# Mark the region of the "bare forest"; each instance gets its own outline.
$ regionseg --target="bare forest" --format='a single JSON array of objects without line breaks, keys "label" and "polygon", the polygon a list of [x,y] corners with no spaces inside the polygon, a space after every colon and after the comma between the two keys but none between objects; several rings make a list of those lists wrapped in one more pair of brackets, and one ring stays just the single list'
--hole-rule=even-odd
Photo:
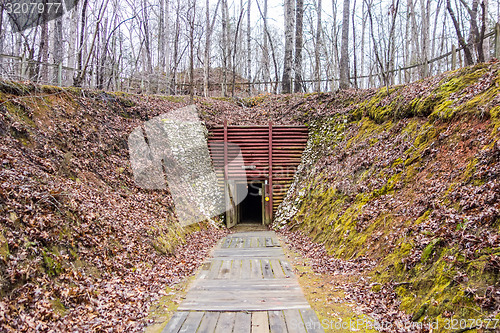
[{"label": "bare forest", "polygon": [[463,66],[487,61],[498,55],[499,37],[496,26],[500,9],[500,0],[286,0],[282,2],[267,0],[228,1],[224,0],[142,0],[138,1],[96,0],[81,0],[73,7],[65,6],[64,15],[17,33],[10,22],[12,13],[7,0],[0,7],[0,73],[3,79],[26,80],[44,84],[167,94],[188,94],[210,96],[244,96],[267,92],[274,93],[329,91],[341,88],[364,88],[407,83]]}]

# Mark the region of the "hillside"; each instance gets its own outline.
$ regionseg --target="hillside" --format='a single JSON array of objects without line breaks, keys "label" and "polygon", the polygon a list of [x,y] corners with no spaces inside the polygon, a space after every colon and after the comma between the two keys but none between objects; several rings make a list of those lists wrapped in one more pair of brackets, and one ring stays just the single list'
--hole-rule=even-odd
[{"label": "hillside", "polygon": [[211,247],[225,232],[208,223],[182,230],[177,226],[171,197],[163,191],[141,190],[134,185],[128,159],[127,136],[134,128],[151,117],[187,104],[181,99],[139,98],[133,100],[107,93],[7,83],[0,83],[0,228],[0,331],[102,331],[110,329],[126,332],[141,331],[147,320],[149,306],[164,293],[165,287],[173,285],[192,273],[200,264]]},{"label": "hillside", "polygon": [[[500,75],[498,62],[462,69],[412,84],[375,91],[363,101],[344,106],[332,105],[327,112],[310,118],[310,139],[291,192],[285,200],[275,221],[276,227],[293,231],[291,238],[305,236],[322,245],[318,250],[323,259],[312,251],[310,245],[297,247],[306,255],[316,260],[318,271],[355,276],[352,283],[345,290],[361,303],[372,303],[374,298],[385,299],[386,311],[377,312],[377,307],[369,304],[367,312],[376,318],[391,321],[398,317],[389,311],[404,310],[412,321],[439,322],[441,331],[448,319],[499,318],[500,294],[499,278],[500,266],[500,132]],[[361,290],[367,294],[354,295]]]},{"label": "hillside", "polygon": [[[362,305],[365,314],[378,319],[432,322],[449,318],[499,318],[500,288],[497,283],[500,269],[499,136],[500,86],[499,63],[488,63],[447,73],[408,85],[369,90],[351,90],[321,94],[263,95],[244,99],[198,98],[194,101],[207,127],[219,125],[226,119],[232,124],[308,124],[311,135],[292,188],[276,215],[275,226],[294,248],[311,259],[318,273],[349,276],[344,293]],[[190,104],[185,96],[149,96],[0,82],[0,323],[0,331],[96,330],[141,331],[148,321],[148,308],[171,286],[194,272],[215,242],[227,232],[215,221],[202,223],[187,229],[178,229],[169,192],[138,189],[133,182],[127,151],[127,135],[135,128],[156,115]]]}]

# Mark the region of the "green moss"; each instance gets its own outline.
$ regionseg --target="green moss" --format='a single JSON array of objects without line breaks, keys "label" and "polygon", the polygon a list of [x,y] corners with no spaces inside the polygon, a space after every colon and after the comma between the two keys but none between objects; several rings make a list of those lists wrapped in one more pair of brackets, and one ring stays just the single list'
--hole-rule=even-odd
[{"label": "green moss", "polygon": [[182,227],[178,222],[173,224],[169,224],[165,227],[159,223],[157,230],[151,230],[151,233],[154,238],[152,245],[158,251],[165,254],[173,254],[176,247],[181,244],[185,242],[185,237],[192,232],[200,229],[200,224],[193,224],[186,227]]},{"label": "green moss", "polygon": [[83,89],[78,87],[66,87],[65,90],[75,96],[79,97],[83,96]]},{"label": "green moss", "polygon": [[35,85],[31,84],[27,84],[19,82],[0,80],[0,91],[9,94],[20,96],[28,95],[35,91],[36,87]]},{"label": "green moss", "polygon": [[7,239],[5,238],[2,232],[0,232],[0,258],[2,258],[6,261],[10,255],[8,243]]},{"label": "green moss", "polygon": [[41,85],[40,88],[41,92],[45,93],[49,93],[49,94],[61,92],[65,91],[65,88],[59,87],[60,86],[46,85]]},{"label": "green moss", "polygon": [[441,238],[435,238],[437,239],[433,239],[424,249],[421,256],[421,260],[422,262],[426,262],[432,254],[433,253],[436,246],[442,241]]},{"label": "green moss", "polygon": [[186,97],[184,96],[172,96],[174,95],[167,96],[162,95],[160,98],[167,101],[175,103],[182,103],[186,101]]},{"label": "green moss", "polygon": [[52,308],[58,315],[63,316],[66,314],[67,314],[68,310],[66,308],[59,298],[57,298],[50,301],[50,303]]},{"label": "green moss", "polygon": [[250,107],[254,107],[266,101],[269,97],[269,95],[265,94],[259,94],[259,95],[247,98],[243,98],[242,101],[245,106]]},{"label": "green moss", "polygon": [[50,276],[58,276],[63,270],[61,257],[57,255],[56,254],[51,252],[44,249],[42,252],[44,266],[46,273]]}]

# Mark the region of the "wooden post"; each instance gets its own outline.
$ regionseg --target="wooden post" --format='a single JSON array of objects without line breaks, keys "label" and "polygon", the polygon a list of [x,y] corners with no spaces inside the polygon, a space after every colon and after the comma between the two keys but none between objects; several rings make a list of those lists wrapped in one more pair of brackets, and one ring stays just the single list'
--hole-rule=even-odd
[{"label": "wooden post", "polygon": [[451,66],[451,70],[455,70],[456,69],[457,61],[457,50],[455,45],[452,45],[452,55]]},{"label": "wooden post", "polygon": [[270,220],[272,223],[273,215],[273,151],[272,147],[273,141],[273,137],[272,128],[273,130],[272,122],[269,122],[269,140],[268,138],[269,146],[269,204],[270,208],[269,209],[269,214]]},{"label": "wooden post", "polygon": [[494,57],[498,59],[500,58],[500,23],[497,22],[495,26],[495,44]]},{"label": "wooden post", "polygon": [[58,73],[57,78],[58,86],[62,87],[62,63],[61,61],[58,65]]},{"label": "wooden post", "polygon": [[230,223],[233,222],[228,220],[232,217],[228,217],[228,203],[227,199],[229,194],[228,191],[228,171],[229,173],[228,164],[228,131],[227,127],[228,127],[227,119],[224,119],[224,132],[223,136],[224,140],[223,145],[224,145],[223,149],[224,149],[223,155],[224,154],[223,160],[224,166],[224,194],[223,192],[225,202],[226,214],[225,213],[226,219],[226,226],[230,228]]},{"label": "wooden post", "polygon": [[25,79],[26,65],[26,60],[24,56],[24,54],[21,58],[20,75],[19,74],[20,80],[24,80]]}]

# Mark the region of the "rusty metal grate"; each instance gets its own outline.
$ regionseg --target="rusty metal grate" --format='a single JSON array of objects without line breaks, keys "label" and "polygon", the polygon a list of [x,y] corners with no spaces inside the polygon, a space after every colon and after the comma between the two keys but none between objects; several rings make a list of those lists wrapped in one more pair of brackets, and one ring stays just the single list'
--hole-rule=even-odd
[{"label": "rusty metal grate", "polygon": [[[228,125],[225,121],[224,126],[214,127],[209,132],[209,144],[213,142],[226,142],[238,145],[244,158],[245,168],[225,168],[225,172],[230,179],[244,179],[260,181],[267,181],[266,193],[271,193],[269,202],[266,207],[269,211],[271,217],[284,198],[291,184],[298,165],[300,164],[302,153],[305,148],[308,137],[308,130],[306,126],[274,125],[270,122],[268,126],[244,126]],[[217,148],[211,148],[211,153],[214,164],[221,167],[227,163],[227,158],[233,153],[235,148],[229,146],[225,149],[218,144]]]}]

